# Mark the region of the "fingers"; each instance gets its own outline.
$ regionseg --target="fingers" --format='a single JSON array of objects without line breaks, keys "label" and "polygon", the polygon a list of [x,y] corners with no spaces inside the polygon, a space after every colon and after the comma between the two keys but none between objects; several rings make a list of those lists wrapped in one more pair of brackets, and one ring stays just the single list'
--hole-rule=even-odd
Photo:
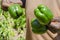
[{"label": "fingers", "polygon": [[60,17],[56,17],[54,18],[53,18],[52,22],[60,22]]},{"label": "fingers", "polygon": [[56,29],[60,29],[60,17],[56,17],[58,18],[53,18],[53,19],[49,25],[48,26],[53,28]]},{"label": "fingers", "polygon": [[38,40],[46,40],[39,34],[34,34],[33,32],[33,37],[36,37],[33,39]]},{"label": "fingers", "polygon": [[47,32],[43,34],[38,34],[32,33],[32,39],[35,40],[55,40],[60,38],[60,34],[56,33],[55,34],[53,33],[49,30],[47,30]]},{"label": "fingers", "polygon": [[60,29],[60,23],[58,22],[51,22],[50,26],[56,29]]},{"label": "fingers", "polygon": [[58,34],[57,33],[53,34],[50,30],[47,30],[47,34],[48,33],[50,37],[54,39]]},{"label": "fingers", "polygon": [[42,33],[42,37],[46,40],[54,40],[47,34],[49,33],[44,33],[43,35]]}]

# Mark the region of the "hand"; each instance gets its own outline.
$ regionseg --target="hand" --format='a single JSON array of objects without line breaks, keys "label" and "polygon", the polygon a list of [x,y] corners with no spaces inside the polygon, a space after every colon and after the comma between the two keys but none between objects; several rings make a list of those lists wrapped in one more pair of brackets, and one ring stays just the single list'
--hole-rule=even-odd
[{"label": "hand", "polygon": [[23,4],[21,0],[2,0],[2,6],[4,7],[8,7],[12,4],[18,4],[23,5]]},{"label": "hand", "polygon": [[[31,18],[34,18],[33,10],[40,4],[44,4],[47,5],[52,11],[54,13],[54,17],[58,18],[60,15],[59,7],[58,8],[57,1],[56,0],[33,0],[33,1],[32,0],[26,0],[26,8],[27,10],[26,10],[27,18],[29,18],[29,21],[31,20]],[[59,36],[60,36],[60,34],[57,33],[55,34],[53,33],[49,30],[49,31],[47,31],[46,33],[42,34],[41,36],[40,34],[35,34],[31,32],[31,29],[29,25],[27,26],[27,40],[60,40],[60,37]],[[53,28],[54,29],[54,27]],[[29,22],[30,23],[30,22]],[[28,23],[27,23],[28,24]],[[28,28],[29,27],[29,28]],[[51,27],[50,27],[51,28]],[[58,30],[57,30],[58,31]],[[29,33],[28,33],[29,32]],[[29,36],[29,37],[28,36]],[[32,39],[31,39],[32,38]]]},{"label": "hand", "polygon": [[60,18],[55,18],[51,21],[50,26],[56,29],[60,29]]}]

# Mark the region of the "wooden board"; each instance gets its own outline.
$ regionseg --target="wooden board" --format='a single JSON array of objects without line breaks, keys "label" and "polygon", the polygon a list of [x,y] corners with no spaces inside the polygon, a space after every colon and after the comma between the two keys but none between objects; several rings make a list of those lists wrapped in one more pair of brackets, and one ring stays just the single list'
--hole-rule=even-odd
[{"label": "wooden board", "polygon": [[59,3],[60,1],[58,0],[26,0],[26,10],[27,22],[27,33],[26,40],[60,40],[60,34],[58,33],[53,34],[50,30],[47,30],[47,32],[41,35],[42,34],[36,34],[31,31],[31,25],[30,22],[31,24],[31,19],[34,18],[35,18],[34,13],[34,9],[40,4],[44,4],[48,6],[50,8],[54,15],[54,17],[60,17],[60,8],[58,7],[60,7]]}]

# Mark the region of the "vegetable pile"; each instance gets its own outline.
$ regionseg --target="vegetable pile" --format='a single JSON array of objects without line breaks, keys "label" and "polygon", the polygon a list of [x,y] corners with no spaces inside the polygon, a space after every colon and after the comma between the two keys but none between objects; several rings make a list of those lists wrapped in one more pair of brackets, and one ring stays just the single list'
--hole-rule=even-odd
[{"label": "vegetable pile", "polygon": [[31,21],[32,31],[35,33],[42,34],[47,31],[47,29],[46,25],[48,25],[51,21],[53,19],[53,15],[50,9],[46,6],[42,4],[40,5],[35,9],[34,8],[34,13],[36,17],[36,18]]},{"label": "vegetable pile", "polygon": [[25,40],[25,36],[26,34],[25,33],[26,29],[25,25],[26,27],[26,22],[25,9],[23,8],[18,4],[14,4],[10,6],[9,6],[7,11],[4,11],[1,7],[0,5],[0,40]]}]

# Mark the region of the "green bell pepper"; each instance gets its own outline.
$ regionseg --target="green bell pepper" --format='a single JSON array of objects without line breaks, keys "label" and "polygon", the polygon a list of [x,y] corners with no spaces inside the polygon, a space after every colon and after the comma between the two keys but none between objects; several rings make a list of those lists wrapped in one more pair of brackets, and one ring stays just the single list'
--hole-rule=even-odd
[{"label": "green bell pepper", "polygon": [[12,17],[17,18],[23,13],[23,11],[19,4],[11,4],[13,5],[9,6],[8,10],[10,13]]},{"label": "green bell pepper", "polygon": [[38,20],[36,19],[32,19],[31,23],[32,29],[33,32],[38,34],[42,34],[46,32],[47,30],[46,26],[40,24]]},{"label": "green bell pepper", "polygon": [[34,8],[34,13],[37,19],[39,20],[40,24],[46,25],[53,19],[53,15],[50,9],[46,6],[42,4],[40,5],[35,9]]}]

